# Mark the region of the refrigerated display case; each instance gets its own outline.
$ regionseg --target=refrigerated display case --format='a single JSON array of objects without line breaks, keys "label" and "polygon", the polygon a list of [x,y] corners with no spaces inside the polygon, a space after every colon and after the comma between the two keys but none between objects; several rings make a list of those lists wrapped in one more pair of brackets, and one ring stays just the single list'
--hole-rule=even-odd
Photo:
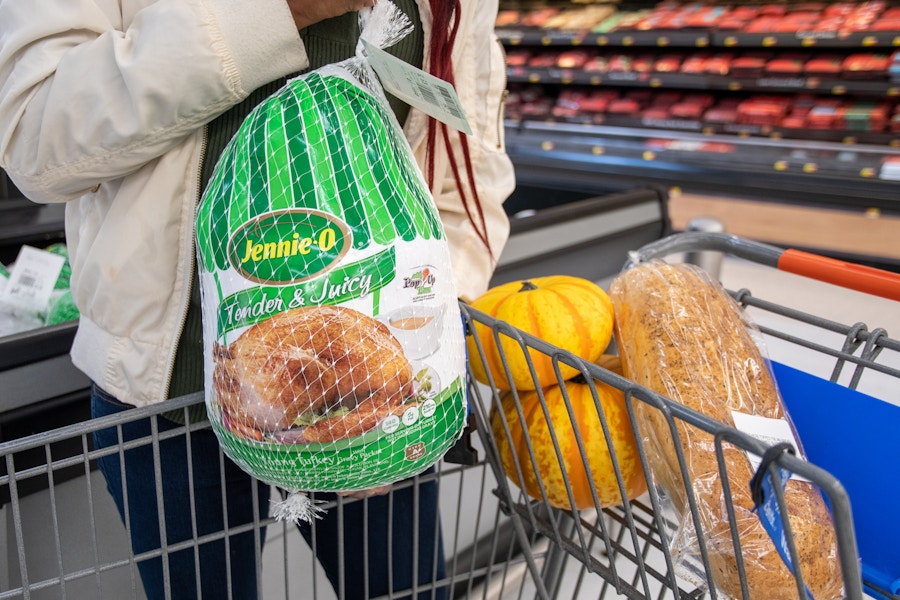
[{"label": "refrigerated display case", "polygon": [[897,213],[897,174],[892,162],[900,147],[900,7],[883,1],[822,3],[794,2],[749,3],[657,1],[606,5],[613,13],[597,21],[572,17],[600,4],[548,0],[541,2],[502,2],[496,30],[508,53],[509,100],[506,125],[511,156],[525,168],[562,169],[612,179],[644,180],[662,185],[687,186],[696,191],[741,194],[784,202],[822,204]]},{"label": "refrigerated display case", "polygon": [[35,204],[24,197],[1,169],[0,171],[0,263],[7,264],[14,261],[20,247],[25,244],[41,247],[64,241],[64,208],[63,204],[43,205]]},{"label": "refrigerated display case", "polygon": [[[52,325],[18,329],[12,333],[0,333],[0,441],[7,441],[81,420],[89,416],[89,380],[73,366],[68,353],[77,328],[77,320]],[[23,245],[41,248],[64,242],[64,207],[60,205],[37,205],[24,197],[0,170],[0,264],[12,265]]]},{"label": "refrigerated display case", "polygon": [[575,125],[561,122],[527,121],[507,125],[507,148],[514,162],[532,180],[546,178],[550,181],[561,179],[626,183],[643,182],[660,186],[677,186],[695,191],[791,203],[861,210],[876,209],[884,214],[900,214],[897,178],[890,167],[899,150],[886,146],[831,143],[806,140],[784,140],[642,128]]}]

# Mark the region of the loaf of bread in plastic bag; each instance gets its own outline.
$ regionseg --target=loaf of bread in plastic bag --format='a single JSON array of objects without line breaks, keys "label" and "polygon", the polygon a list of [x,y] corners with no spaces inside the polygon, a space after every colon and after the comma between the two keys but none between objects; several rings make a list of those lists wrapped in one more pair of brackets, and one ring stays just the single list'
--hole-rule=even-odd
[{"label": "loaf of bread in plastic bag", "polygon": [[[690,264],[669,264],[654,259],[622,271],[609,287],[616,313],[616,336],[627,378],[726,425],[734,427],[732,411],[776,419],[786,418],[784,406],[755,336],[758,331],[735,300],[704,271]],[[634,402],[641,435],[650,460],[652,476],[683,520],[672,551],[689,554],[697,551],[698,542],[689,511],[688,489],[695,495],[714,582],[720,592],[732,598],[743,598],[741,584],[713,436],[676,418],[677,445],[684,454],[690,481],[683,482],[668,420],[661,411],[641,401]],[[764,600],[791,600],[799,597],[795,578],[788,569],[755,512],[749,483],[754,473],[745,451],[725,442],[724,456],[750,598]],[[791,477],[784,491],[792,533],[798,550],[804,581],[816,600],[842,598],[843,590],[832,518],[819,490],[811,482]]]}]

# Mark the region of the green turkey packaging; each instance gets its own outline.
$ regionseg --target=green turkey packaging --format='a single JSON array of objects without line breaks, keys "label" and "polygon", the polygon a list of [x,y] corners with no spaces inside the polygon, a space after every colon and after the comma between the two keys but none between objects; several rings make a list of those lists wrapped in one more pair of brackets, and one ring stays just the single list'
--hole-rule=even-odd
[{"label": "green turkey packaging", "polygon": [[449,249],[436,207],[399,126],[364,58],[359,57],[297,77],[256,108],[248,117],[224,151],[199,206],[196,224],[203,314],[207,406],[210,420],[224,451],[250,474],[292,491],[351,491],[381,486],[420,473],[439,460],[461,435],[466,420],[465,343],[451,272]]}]

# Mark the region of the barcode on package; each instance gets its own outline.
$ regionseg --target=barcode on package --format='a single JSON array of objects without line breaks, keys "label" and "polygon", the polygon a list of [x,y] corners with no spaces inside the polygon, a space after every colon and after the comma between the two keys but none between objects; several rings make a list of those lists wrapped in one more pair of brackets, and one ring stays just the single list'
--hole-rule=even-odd
[{"label": "barcode on package", "polygon": [[439,89],[444,100],[443,104],[445,109],[456,117],[462,119],[463,117],[456,104],[455,99],[444,87]]},{"label": "barcode on package", "polygon": [[463,108],[455,91],[451,84],[410,65],[363,40],[369,62],[377,74],[385,90],[436,119],[467,134],[472,133]]},{"label": "barcode on package", "polygon": [[[458,119],[462,119],[463,117],[461,110],[453,93],[443,86],[435,86],[433,89],[428,83],[417,77],[415,83],[417,89],[424,100],[431,104],[440,106],[451,115]],[[435,89],[439,94],[435,94]]]},{"label": "barcode on package", "polygon": [[438,100],[436,96],[427,85],[420,81],[416,81],[416,86],[421,96],[424,100],[433,104],[438,104]]}]

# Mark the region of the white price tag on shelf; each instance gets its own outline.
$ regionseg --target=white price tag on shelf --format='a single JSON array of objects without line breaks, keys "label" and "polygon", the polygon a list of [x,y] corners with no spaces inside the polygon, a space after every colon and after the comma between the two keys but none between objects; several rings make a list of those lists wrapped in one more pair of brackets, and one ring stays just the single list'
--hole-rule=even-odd
[{"label": "white price tag on shelf", "polygon": [[9,280],[0,292],[0,303],[33,313],[40,313],[46,311],[49,305],[49,301],[55,285],[65,261],[64,257],[56,254],[28,246],[22,246],[15,262],[10,270]]},{"label": "white price tag on shelf", "polygon": [[883,162],[879,176],[881,180],[896,181],[900,181],[900,161],[895,157],[889,157]]},{"label": "white price tag on shelf", "polygon": [[452,85],[419,69],[414,67],[379,48],[371,45],[364,38],[362,42],[369,61],[385,89],[402,100],[449,126],[471,135],[471,128],[466,118],[465,112]]}]

